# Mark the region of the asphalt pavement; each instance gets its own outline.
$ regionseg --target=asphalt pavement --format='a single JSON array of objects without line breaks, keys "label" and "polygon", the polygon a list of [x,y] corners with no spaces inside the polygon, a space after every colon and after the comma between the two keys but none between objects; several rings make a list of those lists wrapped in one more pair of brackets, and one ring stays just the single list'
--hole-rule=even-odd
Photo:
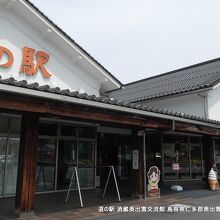
[{"label": "asphalt pavement", "polygon": [[96,219],[101,220],[120,220],[118,219],[134,220],[138,219],[143,220],[147,219],[148,220],[164,220],[166,219],[173,220],[220,220],[220,194],[215,195],[211,195],[182,200],[180,202],[173,204],[160,205],[142,206],[142,205],[135,207],[111,207],[115,209],[114,214],[104,216]]}]

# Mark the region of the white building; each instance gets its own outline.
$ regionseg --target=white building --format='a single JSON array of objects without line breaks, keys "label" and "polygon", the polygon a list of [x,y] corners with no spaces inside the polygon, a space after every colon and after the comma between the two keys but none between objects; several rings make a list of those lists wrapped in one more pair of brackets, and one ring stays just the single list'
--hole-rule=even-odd
[{"label": "white building", "polygon": [[[18,217],[33,216],[35,208],[35,194],[50,193],[66,193],[72,182],[70,178],[74,169],[78,185],[73,184],[80,194],[80,189],[96,191],[96,187],[106,187],[110,176],[111,172],[119,184],[115,184],[118,198],[120,200],[119,192],[122,188],[125,196],[146,197],[146,169],[156,165],[161,171],[161,181],[171,182],[176,180],[176,174],[172,169],[172,165],[176,160],[177,152],[181,156],[180,161],[179,181],[201,181],[207,178],[208,173],[214,162],[220,167],[220,122],[207,119],[208,114],[218,115],[218,102],[219,60],[212,61],[126,85],[121,90],[122,84],[115,77],[31,3],[27,0],[0,0],[0,23],[1,27],[0,38],[0,198],[11,196],[15,196],[13,203]],[[41,207],[49,205],[52,209],[64,203],[62,198],[40,200]],[[166,110],[152,108],[151,105],[181,112],[193,113],[191,115],[181,114]],[[4,219],[1,212],[5,199],[0,199],[0,219]],[[115,90],[110,94],[117,99],[101,96],[111,90]],[[87,197],[83,195],[80,204],[87,201]],[[7,207],[11,209],[12,204]]]},{"label": "white building", "polygon": [[[11,77],[19,81],[22,80],[27,80],[28,82],[39,83],[39,85],[43,85],[47,84],[51,87],[58,87],[61,89],[68,89],[72,91],[77,91],[84,93],[93,94],[99,96],[100,92],[104,92],[111,89],[119,88],[122,84],[113,75],[92,57],[80,46],[58,27],[54,26],[53,22],[40,13],[37,8],[33,8],[31,4],[26,1],[6,1],[0,0],[0,24],[1,28],[0,45],[8,49],[13,54],[14,60],[13,64],[8,67],[10,68],[1,68],[1,76],[3,79]],[[49,54],[49,59],[45,66],[47,70],[51,73],[51,77],[45,78],[40,70],[32,76],[19,72],[22,64],[22,49],[26,47],[34,49],[36,56],[37,51],[42,51]],[[7,53],[4,52],[0,64],[0,65],[8,61]]]},{"label": "white building", "polygon": [[219,85],[220,79],[220,59],[216,59],[201,63],[159,75],[124,85],[123,89],[114,90],[109,95],[118,100],[135,103],[143,104],[157,108],[167,109],[168,110],[197,116],[216,120],[220,120],[220,89]]}]

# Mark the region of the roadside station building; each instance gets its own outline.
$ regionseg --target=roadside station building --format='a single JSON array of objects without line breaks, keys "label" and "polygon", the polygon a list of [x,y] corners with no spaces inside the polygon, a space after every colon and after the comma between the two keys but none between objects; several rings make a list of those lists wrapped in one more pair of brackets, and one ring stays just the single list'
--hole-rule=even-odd
[{"label": "roadside station building", "polygon": [[[0,185],[0,197],[15,196],[15,208],[18,213],[26,213],[34,211],[35,193],[48,193],[67,190],[69,185],[69,170],[75,166],[80,167],[79,176],[81,188],[85,189],[94,189],[102,185],[106,178],[106,172],[102,170],[96,170],[97,166],[114,166],[119,184],[119,188],[127,188],[128,192],[133,196],[143,197],[145,185],[145,174],[150,165],[157,165],[162,171],[162,181],[171,181],[175,179],[175,174],[171,169],[175,151],[179,151],[181,156],[179,161],[181,169],[178,176],[182,180],[201,180],[207,178],[207,173],[218,158],[218,139],[220,135],[220,125],[218,121],[188,113],[179,113],[172,110],[164,110],[163,106],[157,107],[152,107],[147,103],[138,103],[121,98],[116,98],[112,91],[124,92],[127,88],[106,69],[29,1],[25,0],[0,0],[0,22],[1,26],[0,41]],[[138,153],[135,163],[132,159],[132,153],[136,149]],[[208,71],[212,74],[212,67]],[[218,73],[216,78],[220,77]]]}]

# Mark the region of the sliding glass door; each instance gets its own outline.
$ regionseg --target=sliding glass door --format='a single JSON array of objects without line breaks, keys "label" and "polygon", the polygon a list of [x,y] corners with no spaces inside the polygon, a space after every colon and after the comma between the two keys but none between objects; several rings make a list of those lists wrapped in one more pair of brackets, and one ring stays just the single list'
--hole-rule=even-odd
[{"label": "sliding glass door", "polygon": [[94,169],[95,163],[95,143],[90,141],[81,141],[79,142],[78,157],[78,166],[83,168],[79,168],[79,179],[81,186],[85,188],[92,187],[94,186],[95,176],[95,167]]},{"label": "sliding glass door", "polygon": [[[201,138],[197,137],[181,136],[170,135],[166,135],[163,141],[163,176],[164,180],[174,180],[177,178],[181,180],[186,179],[194,179],[201,180],[202,178],[202,149]],[[177,162],[176,159],[176,154],[178,151],[178,161],[180,169],[179,168],[178,174],[178,178],[176,172],[172,170],[172,164]],[[166,143],[167,139],[171,143]]]},{"label": "sliding glass door", "polygon": [[58,156],[59,154],[58,161],[58,166],[57,185],[57,189],[60,190],[64,189],[68,189],[70,178],[71,180],[72,171],[72,167],[76,166],[77,160],[77,145],[76,141],[72,140],[61,140],[59,141],[59,145]]},{"label": "sliding glass door", "polygon": [[53,191],[55,188],[55,181],[56,161],[56,140],[54,139],[40,139],[39,142],[38,153],[37,158],[37,162],[36,181],[36,187],[37,191]]},{"label": "sliding glass door", "polygon": [[84,167],[78,169],[80,184],[82,188],[90,188],[95,186],[95,158],[96,136],[96,127],[93,126],[87,127],[76,125],[65,123],[67,124],[57,124],[54,122],[41,122],[39,132],[39,143],[37,159],[37,163],[36,184],[38,192],[44,192],[51,191],[64,190],[68,189],[70,181],[72,175],[73,167],[79,166],[80,167]]},{"label": "sliding glass door", "polygon": [[15,194],[16,190],[17,170],[18,163],[19,149],[19,139],[17,138],[11,138],[7,139],[6,137],[0,137],[0,196],[4,196],[11,195]]},{"label": "sliding glass door", "polygon": [[7,141],[6,137],[0,137],[0,196],[3,196],[4,177],[5,172],[6,156],[6,149]]},{"label": "sliding glass door", "polygon": [[20,142],[18,138],[9,138],[7,150],[6,159],[5,173],[4,188],[4,195],[14,195],[16,192],[17,172],[18,166],[19,148],[19,142]]}]

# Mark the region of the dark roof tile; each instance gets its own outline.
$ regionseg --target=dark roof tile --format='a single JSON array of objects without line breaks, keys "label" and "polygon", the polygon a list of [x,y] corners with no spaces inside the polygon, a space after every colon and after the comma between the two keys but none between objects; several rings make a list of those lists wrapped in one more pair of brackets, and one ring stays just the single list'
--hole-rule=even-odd
[{"label": "dark roof tile", "polygon": [[24,81],[17,81],[13,78],[3,79],[2,80],[0,76],[0,87],[1,89],[1,84],[5,84],[13,86],[35,90],[39,90],[43,92],[48,92],[65,96],[69,96],[78,98],[91,100],[95,102],[100,102],[105,103],[111,105],[115,105],[122,106],[128,108],[137,109],[150,112],[174,116],[183,118],[188,119],[205,122],[208,123],[220,125],[220,122],[216,120],[207,119],[195,116],[182,113],[179,113],[163,109],[161,109],[149,106],[122,101],[119,101],[115,99],[109,98],[103,96],[97,97],[94,95],[89,95],[86,93],[79,93],[78,91],[62,90],[61,91],[59,87],[52,88],[48,85],[41,86],[40,87],[38,83],[25,84],[27,83]]},{"label": "dark roof tile", "polygon": [[130,102],[138,102],[171,95],[207,88],[211,88],[212,87],[220,82],[220,58],[201,63],[163,74],[148,78],[142,80],[127,84],[122,87],[125,89],[119,89],[111,91],[107,94],[116,99],[125,101]]}]

